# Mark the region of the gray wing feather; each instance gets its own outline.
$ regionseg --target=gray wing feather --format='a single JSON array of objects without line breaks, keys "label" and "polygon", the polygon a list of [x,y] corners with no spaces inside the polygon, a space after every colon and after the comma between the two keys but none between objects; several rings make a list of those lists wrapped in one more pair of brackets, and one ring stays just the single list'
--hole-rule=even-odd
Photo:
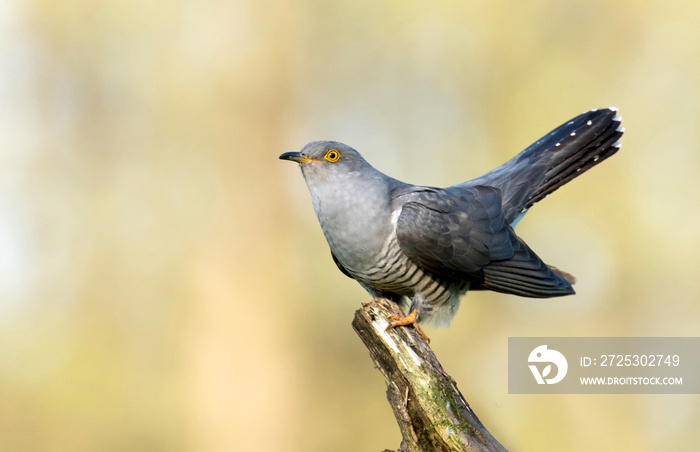
[{"label": "gray wing feather", "polygon": [[497,188],[482,186],[462,187],[442,189],[422,189],[400,196],[399,200],[404,202],[397,223],[397,240],[401,249],[416,265],[436,276],[450,280],[470,282],[473,290],[489,290],[531,297],[549,297],[565,295],[574,293],[570,284],[548,266],[516,235],[504,217],[500,192]]},{"label": "gray wing feather", "polygon": [[401,198],[406,199],[397,223],[397,240],[402,250],[419,266],[439,276],[463,278],[465,274],[476,272],[492,261],[506,259],[513,257],[514,251],[509,235],[509,227],[505,221],[502,210],[499,189],[477,186],[464,188],[430,189],[412,193]]}]

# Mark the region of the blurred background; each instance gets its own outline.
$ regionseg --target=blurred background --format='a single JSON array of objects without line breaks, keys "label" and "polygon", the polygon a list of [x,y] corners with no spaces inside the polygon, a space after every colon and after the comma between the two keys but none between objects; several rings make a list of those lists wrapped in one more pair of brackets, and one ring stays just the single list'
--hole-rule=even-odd
[{"label": "blurred background", "polygon": [[700,332],[700,131],[700,3],[692,0],[610,1],[381,1],[85,1],[0,1],[0,6],[0,449],[4,451],[352,451],[397,448],[401,438],[385,396],[385,384],[350,325],[354,312],[369,296],[334,266],[298,168],[276,158],[313,140],[335,139],[356,147],[377,169],[411,183],[445,186],[476,177],[502,163],[559,124],[590,108],[618,106],[627,131],[621,153],[536,206],[518,226],[518,233],[547,261],[578,276],[577,296],[554,300],[532,300],[490,293],[469,293],[449,329],[426,328],[437,354],[487,428],[509,449],[520,451],[692,450],[700,445],[700,395],[508,395],[506,338],[516,336],[697,336]]}]

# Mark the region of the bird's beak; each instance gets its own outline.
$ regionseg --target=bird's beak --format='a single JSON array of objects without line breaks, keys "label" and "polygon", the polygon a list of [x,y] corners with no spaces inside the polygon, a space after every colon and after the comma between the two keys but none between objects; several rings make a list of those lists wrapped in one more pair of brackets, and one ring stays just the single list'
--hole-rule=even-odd
[{"label": "bird's beak", "polygon": [[302,164],[312,160],[299,152],[287,152],[279,156],[279,159],[285,160],[289,160]]}]

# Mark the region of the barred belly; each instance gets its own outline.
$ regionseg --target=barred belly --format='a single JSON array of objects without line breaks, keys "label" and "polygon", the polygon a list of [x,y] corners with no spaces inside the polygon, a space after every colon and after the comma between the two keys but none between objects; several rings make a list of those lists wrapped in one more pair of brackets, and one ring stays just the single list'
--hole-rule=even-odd
[{"label": "barred belly", "polygon": [[396,298],[407,297],[411,299],[409,312],[417,308],[419,320],[447,326],[458,308],[460,295],[464,294],[468,287],[468,283],[445,280],[422,270],[409,259],[400,248],[393,233],[391,238],[386,241],[379,257],[372,268],[353,274],[356,280],[375,297],[388,297],[407,305],[404,300],[396,300]]}]

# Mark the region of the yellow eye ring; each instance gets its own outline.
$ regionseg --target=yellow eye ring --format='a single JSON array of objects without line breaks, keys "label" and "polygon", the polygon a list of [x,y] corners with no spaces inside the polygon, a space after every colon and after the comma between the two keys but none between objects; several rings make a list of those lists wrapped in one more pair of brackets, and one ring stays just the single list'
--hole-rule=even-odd
[{"label": "yellow eye ring", "polygon": [[331,149],[326,153],[324,157],[327,161],[331,162],[335,162],[340,159],[340,154],[337,150],[333,149]]}]

